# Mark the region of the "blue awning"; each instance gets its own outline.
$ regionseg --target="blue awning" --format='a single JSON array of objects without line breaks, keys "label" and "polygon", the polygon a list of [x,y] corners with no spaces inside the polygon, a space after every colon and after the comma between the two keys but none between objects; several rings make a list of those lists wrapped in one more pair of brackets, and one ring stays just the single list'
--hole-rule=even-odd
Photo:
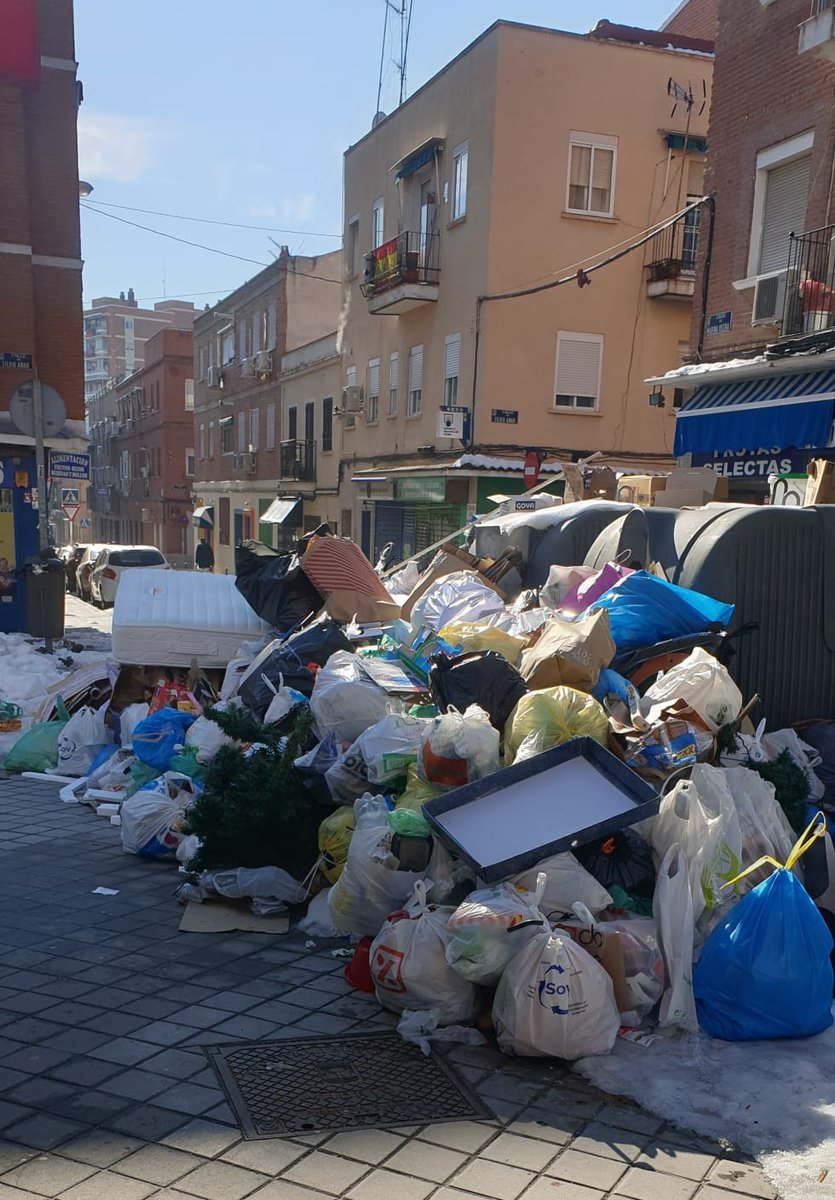
[{"label": "blue awning", "polygon": [[412,151],[391,168],[395,173],[395,180],[399,181],[412,175],[422,167],[432,162],[444,145],[443,139],[439,137],[433,137]]},{"label": "blue awning", "polygon": [[727,383],[709,383],[697,389],[677,413],[674,453],[678,456],[691,453],[756,450],[762,447],[824,447],[829,445],[835,406],[835,370],[791,374],[779,374]]}]

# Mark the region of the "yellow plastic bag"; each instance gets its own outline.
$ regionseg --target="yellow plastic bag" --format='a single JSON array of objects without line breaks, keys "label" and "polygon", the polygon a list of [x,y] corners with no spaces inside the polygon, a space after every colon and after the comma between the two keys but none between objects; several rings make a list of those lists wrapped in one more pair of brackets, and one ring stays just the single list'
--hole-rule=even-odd
[{"label": "yellow plastic bag", "polygon": [[324,860],[321,866],[322,873],[330,884],[336,883],[340,876],[345,863],[354,829],[353,809],[349,804],[338,808],[321,822],[318,832],[318,846]]},{"label": "yellow plastic bag", "polygon": [[445,790],[422,779],[417,772],[417,766],[413,763],[408,767],[406,787],[401,795],[395,799],[395,809],[407,809],[419,813],[421,812],[423,804],[441,794]]},{"label": "yellow plastic bag", "polygon": [[532,753],[539,753],[579,737],[588,736],[605,746],[607,742],[608,718],[601,705],[588,694],[565,686],[529,692],[519,700],[505,727],[505,750],[516,760],[523,743],[527,743],[527,748],[521,757],[530,757]]},{"label": "yellow plastic bag", "polygon": [[504,630],[479,623],[451,623],[443,628],[438,636],[452,646],[460,646],[462,653],[485,651],[496,651],[505,657],[511,664],[516,665],[527,639],[514,636]]}]

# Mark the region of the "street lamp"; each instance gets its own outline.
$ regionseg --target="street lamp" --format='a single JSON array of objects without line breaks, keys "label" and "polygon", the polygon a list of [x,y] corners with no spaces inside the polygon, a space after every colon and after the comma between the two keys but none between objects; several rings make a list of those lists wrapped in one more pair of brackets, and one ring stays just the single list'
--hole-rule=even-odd
[{"label": "street lamp", "polygon": [[78,187],[78,193],[80,198],[85,198],[91,195],[94,190],[93,184],[83,180],[79,180]]}]

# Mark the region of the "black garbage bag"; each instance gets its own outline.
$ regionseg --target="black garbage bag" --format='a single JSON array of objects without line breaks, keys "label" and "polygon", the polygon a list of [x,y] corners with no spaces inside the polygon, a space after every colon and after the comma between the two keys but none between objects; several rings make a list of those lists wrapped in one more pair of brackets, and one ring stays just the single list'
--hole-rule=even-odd
[{"label": "black garbage bag", "polygon": [[237,544],[235,552],[236,586],[254,611],[280,633],[287,632],[320,610],[324,603],[324,599],[302,569],[298,553],[278,552],[258,542],[247,541]]},{"label": "black garbage bag", "polygon": [[501,732],[518,700],[530,690],[518,670],[500,654],[493,650],[452,656],[439,653],[433,660],[429,674],[429,685],[433,701],[442,713],[453,707],[462,713],[470,704],[477,704],[486,711],[493,726]]},{"label": "black garbage bag", "polygon": [[650,847],[636,831],[627,827],[573,850],[574,855],[585,869],[607,890],[615,884],[631,895],[652,899],[654,893],[655,881],[655,871]]},{"label": "black garbage bag", "polygon": [[353,646],[337,622],[329,618],[316,622],[283,641],[276,639],[263,649],[250,666],[239,687],[239,694],[245,705],[259,720],[263,720],[274,694],[269,682],[277,691],[282,677],[285,686],[294,688],[307,696],[311,696],[315,676],[308,664],[324,666],[331,655],[339,650],[354,650]]}]

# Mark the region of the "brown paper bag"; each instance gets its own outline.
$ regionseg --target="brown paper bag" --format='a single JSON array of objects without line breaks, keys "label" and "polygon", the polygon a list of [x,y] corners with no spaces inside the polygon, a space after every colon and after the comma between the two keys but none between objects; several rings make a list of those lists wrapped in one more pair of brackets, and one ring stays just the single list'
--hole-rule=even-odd
[{"label": "brown paper bag", "polygon": [[615,646],[611,636],[608,610],[598,608],[573,622],[551,617],[543,626],[536,641],[522,653],[519,669],[531,690],[563,685],[589,691],[597,684],[600,670],[608,666],[615,654]]}]

